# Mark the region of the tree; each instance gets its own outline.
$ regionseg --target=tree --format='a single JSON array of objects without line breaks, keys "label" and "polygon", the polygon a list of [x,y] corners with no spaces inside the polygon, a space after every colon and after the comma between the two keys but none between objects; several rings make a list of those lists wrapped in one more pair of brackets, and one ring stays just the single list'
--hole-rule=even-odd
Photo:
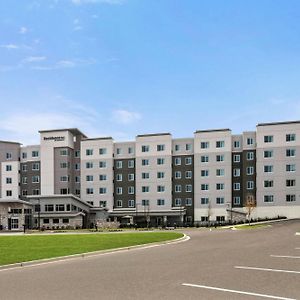
[{"label": "tree", "polygon": [[256,201],[254,196],[249,194],[247,194],[246,197],[245,206],[247,211],[247,215],[249,224],[250,226],[251,216],[251,215],[253,211],[256,207]]}]

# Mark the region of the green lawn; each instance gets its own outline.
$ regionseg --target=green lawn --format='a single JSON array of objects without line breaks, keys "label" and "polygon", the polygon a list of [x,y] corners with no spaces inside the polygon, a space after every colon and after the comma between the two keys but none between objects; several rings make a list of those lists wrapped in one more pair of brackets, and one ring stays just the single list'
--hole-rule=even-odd
[{"label": "green lawn", "polygon": [[175,239],[183,236],[183,234],[175,232],[144,232],[142,233],[119,233],[97,234],[68,234],[64,235],[60,234],[54,235],[47,235],[9,236],[0,236],[0,265],[9,264],[34,260],[82,253],[115,248],[124,247],[162,241]]},{"label": "green lawn", "polygon": [[264,227],[268,227],[271,225],[265,224],[257,224],[253,225],[245,224],[243,225],[239,225],[234,227],[237,229],[254,229]]}]

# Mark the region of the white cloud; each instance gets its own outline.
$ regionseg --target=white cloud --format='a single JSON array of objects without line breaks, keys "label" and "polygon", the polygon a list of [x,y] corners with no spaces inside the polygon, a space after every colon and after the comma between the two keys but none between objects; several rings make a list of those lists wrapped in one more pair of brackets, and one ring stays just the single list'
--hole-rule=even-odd
[{"label": "white cloud", "polygon": [[123,0],[71,0],[72,3],[76,5],[89,4],[98,4],[96,3],[103,4],[111,4],[109,5],[121,4],[125,1]]},{"label": "white cloud", "polygon": [[65,59],[67,60],[62,60],[58,61],[52,65],[48,65],[44,66],[44,65],[38,66],[34,66],[31,68],[35,70],[48,71],[62,69],[79,67],[91,65],[96,63],[97,62],[93,59],[89,59],[83,60],[85,59],[79,59],[71,60]]},{"label": "white cloud", "polygon": [[29,63],[40,62],[46,60],[46,57],[44,56],[31,56],[29,57],[28,57],[22,60],[23,63]]},{"label": "white cloud", "polygon": [[27,28],[23,26],[22,26],[19,31],[20,34],[26,34],[28,32],[28,28]]},{"label": "white cloud", "polygon": [[116,110],[114,111],[113,112],[113,120],[116,122],[123,124],[129,124],[137,121],[141,119],[141,114],[137,113],[139,112],[134,112],[126,110]]},{"label": "white cloud", "polygon": [[13,44],[7,44],[3,45],[0,45],[0,48],[4,48],[9,50],[14,49],[18,49],[21,47],[19,45]]}]

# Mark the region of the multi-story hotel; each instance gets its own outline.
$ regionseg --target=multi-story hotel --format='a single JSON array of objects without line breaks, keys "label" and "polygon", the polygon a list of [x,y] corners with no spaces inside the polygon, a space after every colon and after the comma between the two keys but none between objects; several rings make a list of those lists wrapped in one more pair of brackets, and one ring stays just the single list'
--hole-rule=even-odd
[{"label": "multi-story hotel", "polygon": [[65,226],[80,227],[88,227],[100,221],[115,220],[125,223],[156,226],[190,224],[230,221],[237,217],[246,218],[249,198],[253,207],[251,218],[271,218],[280,216],[290,218],[300,218],[300,121],[257,124],[257,130],[233,136],[230,129],[200,130],[196,131],[193,138],[172,139],[171,133],[162,133],[138,135],[134,141],[126,142],[116,142],[110,137],[89,138],[77,129],[60,129],[40,131],[40,145],[24,146],[16,142],[0,141],[0,228],[21,229],[23,225],[30,227],[56,228]]}]

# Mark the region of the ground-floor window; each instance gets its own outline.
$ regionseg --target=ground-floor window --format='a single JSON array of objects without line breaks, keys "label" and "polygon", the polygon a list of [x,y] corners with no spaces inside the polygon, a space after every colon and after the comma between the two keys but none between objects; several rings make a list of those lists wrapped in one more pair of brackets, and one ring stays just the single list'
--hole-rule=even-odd
[{"label": "ground-floor window", "polygon": [[69,219],[67,218],[63,218],[63,222],[64,224],[69,223]]},{"label": "ground-floor window", "polygon": [[17,219],[11,219],[11,228],[14,229],[18,229],[19,227],[19,220]]},{"label": "ground-floor window", "polygon": [[201,222],[207,222],[208,220],[208,216],[201,216]]},{"label": "ground-floor window", "polygon": [[53,219],[53,224],[58,224],[59,223],[59,219]]},{"label": "ground-floor window", "polygon": [[216,216],[216,221],[219,222],[224,222],[225,220],[225,216]]}]

